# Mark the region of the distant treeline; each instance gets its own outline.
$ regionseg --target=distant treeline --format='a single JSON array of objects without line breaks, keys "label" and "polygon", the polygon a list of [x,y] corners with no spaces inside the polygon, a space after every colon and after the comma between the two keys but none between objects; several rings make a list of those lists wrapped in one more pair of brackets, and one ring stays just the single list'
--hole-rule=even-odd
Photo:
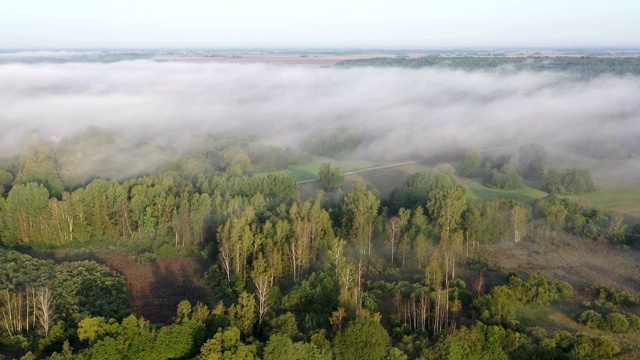
[{"label": "distant treeline", "polygon": [[4,58],[0,57],[0,64],[9,63],[68,63],[72,62],[79,63],[111,63],[123,61],[150,59],[155,55],[153,53],[141,52],[124,52],[120,53],[116,52],[78,52],[78,53],[65,56],[53,53],[49,55],[36,56],[26,55],[24,57],[20,56],[20,53],[14,53],[15,56]]},{"label": "distant treeline", "polygon": [[313,155],[324,156],[336,158],[342,158],[356,150],[366,140],[366,136],[362,130],[348,127],[337,127],[324,129],[318,133],[309,138],[304,146],[304,150]]},{"label": "distant treeline", "polygon": [[561,71],[575,73],[588,76],[593,76],[608,73],[619,75],[631,74],[636,75],[640,74],[640,57],[589,57],[585,56],[577,57],[560,56],[552,57],[480,57],[468,56],[466,57],[430,57],[410,58],[404,57],[388,58],[352,59],[338,62],[336,66],[341,67],[359,67],[363,66],[386,67],[419,68],[435,67],[469,71],[480,70],[512,69],[518,71]]}]

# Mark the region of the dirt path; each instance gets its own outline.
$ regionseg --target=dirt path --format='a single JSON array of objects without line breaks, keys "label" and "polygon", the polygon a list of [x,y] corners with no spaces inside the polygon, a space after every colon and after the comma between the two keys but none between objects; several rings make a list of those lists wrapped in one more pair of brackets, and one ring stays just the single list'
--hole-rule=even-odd
[{"label": "dirt path", "polygon": [[[414,164],[419,164],[421,161],[402,161],[404,162],[399,162],[388,164],[383,165],[379,165],[367,168],[346,172],[341,175],[346,176],[354,175],[380,170],[392,168],[409,165]],[[302,180],[297,182],[299,184],[303,184],[317,182],[318,180],[317,178],[315,179]]]}]

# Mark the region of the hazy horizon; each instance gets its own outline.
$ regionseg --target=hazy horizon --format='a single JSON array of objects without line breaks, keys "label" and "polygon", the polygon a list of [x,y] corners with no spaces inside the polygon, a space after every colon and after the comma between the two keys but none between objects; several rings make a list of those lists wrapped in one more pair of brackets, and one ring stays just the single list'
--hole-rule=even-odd
[{"label": "hazy horizon", "polygon": [[54,3],[42,0],[8,2],[0,15],[0,49],[39,48],[210,48],[221,47],[244,48],[443,48],[495,48],[507,47],[552,48],[562,47],[581,48],[603,47],[626,48],[640,48],[640,3],[625,0],[612,2],[570,0],[558,2],[488,0],[484,1],[458,0],[442,3],[408,1],[392,5],[384,1],[366,1],[356,0],[347,2],[332,0],[312,4],[283,0],[268,3],[250,0],[227,3],[213,3],[193,0],[180,3],[144,0],[133,3],[122,0],[89,3],[77,0],[62,0]]}]

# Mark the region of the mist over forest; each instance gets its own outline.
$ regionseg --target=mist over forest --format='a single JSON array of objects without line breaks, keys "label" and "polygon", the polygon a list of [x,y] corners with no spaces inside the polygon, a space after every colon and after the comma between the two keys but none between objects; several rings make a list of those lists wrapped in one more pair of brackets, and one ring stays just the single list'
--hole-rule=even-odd
[{"label": "mist over forest", "polygon": [[0,17],[0,360],[174,360],[563,360],[640,360],[640,1],[401,1],[221,1],[3,1]]},{"label": "mist over forest", "polygon": [[224,55],[195,52],[162,57],[151,51],[24,51],[0,53],[0,300],[0,359],[69,359],[128,358],[177,359],[434,359],[636,359],[640,351],[640,105],[640,57],[503,57],[479,56],[370,58],[264,54]]},{"label": "mist over forest", "polygon": [[0,116],[4,129],[1,140],[0,155],[9,156],[19,152],[26,133],[37,130],[44,139],[53,143],[93,125],[114,132],[123,149],[149,143],[177,153],[187,150],[195,135],[207,133],[219,136],[251,136],[263,143],[298,149],[321,130],[342,127],[358,129],[364,137],[352,157],[379,160],[392,160],[424,155],[454,146],[472,147],[481,149],[534,142],[550,146],[583,146],[589,144],[620,147],[627,157],[637,153],[640,146],[640,77],[603,75],[586,79],[559,72],[531,72],[502,69],[494,71],[468,71],[441,69],[361,68],[315,68],[267,65],[167,63],[141,60],[110,63],[93,63],[37,64],[11,63],[0,65],[0,105],[3,110]]}]

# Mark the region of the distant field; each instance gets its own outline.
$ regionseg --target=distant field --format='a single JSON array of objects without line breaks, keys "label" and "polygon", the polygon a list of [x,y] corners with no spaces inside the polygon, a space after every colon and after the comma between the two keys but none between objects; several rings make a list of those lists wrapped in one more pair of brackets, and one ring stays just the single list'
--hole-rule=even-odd
[{"label": "distant field", "polygon": [[[590,193],[575,195],[560,196],[571,200],[582,205],[589,207],[593,207],[610,212],[618,213],[624,216],[627,222],[636,223],[640,223],[640,188],[621,188],[617,189],[603,189]],[[539,184],[528,182],[524,188],[516,190],[501,190],[488,188],[481,184],[482,179],[468,179],[466,183],[463,183],[468,198],[486,201],[500,198],[509,199],[524,203],[529,203],[535,200],[545,197],[549,194],[539,189]]]},{"label": "distant field", "polygon": [[[586,194],[565,196],[582,205],[622,214],[627,222],[634,223],[640,223],[640,173],[638,160],[616,161],[597,159],[564,152],[556,152],[554,156],[550,158],[550,166],[557,168],[570,166],[591,168],[598,191]],[[524,203],[530,203],[535,200],[548,196],[546,192],[541,190],[543,186],[543,181],[532,182],[527,180],[525,188],[514,190],[504,190],[488,188],[482,185],[482,178],[469,179],[465,178],[458,178],[458,183],[464,187],[468,198],[486,201],[500,198],[513,200]],[[356,178],[361,177],[373,187],[378,190],[382,198],[387,198],[395,188],[402,185],[409,175],[428,169],[426,165],[418,163],[412,163],[389,168],[378,169],[345,176],[348,182],[353,182]],[[325,157],[314,157],[311,162],[301,165],[293,166],[277,172],[287,174],[299,181],[315,179],[321,164],[326,162],[341,168],[343,172],[366,169],[379,165],[368,161],[338,161]],[[314,195],[318,188],[317,184],[300,184],[301,199],[305,199]],[[343,188],[343,192],[348,192],[350,185]]]},{"label": "distant field", "polygon": [[429,167],[425,165],[417,163],[376,170],[354,175],[347,176],[347,180],[354,180],[358,177],[362,178],[372,186],[378,190],[382,198],[386,198],[395,188],[402,185],[409,175],[428,169]]},{"label": "distant field", "polygon": [[517,190],[504,190],[489,188],[481,184],[482,179],[477,178],[463,185],[466,191],[467,197],[471,199],[475,199],[485,201],[499,199],[497,198],[509,199],[524,203],[529,203],[537,199],[543,198],[549,194],[545,192],[529,186],[526,186]]},{"label": "distant field", "polygon": [[[163,62],[180,62],[203,63],[210,63],[253,64],[257,63],[275,65],[288,65],[318,67],[334,67],[339,61],[365,59],[388,56],[393,56],[393,54],[385,53],[359,53],[351,54],[303,53],[291,53],[287,54],[283,53],[278,54],[274,53],[248,52],[238,51],[240,52],[222,52],[213,56],[200,56],[193,54],[182,56],[157,56],[153,58],[154,61]],[[413,54],[409,56],[420,56],[420,54]]]},{"label": "distant field", "polygon": [[594,192],[585,194],[566,196],[570,199],[585,206],[594,207],[605,210],[619,213],[624,215],[629,222],[640,223],[640,188],[628,188],[626,189],[606,189],[598,190]]},{"label": "distant field", "polygon": [[[381,169],[377,169],[356,174],[351,174],[344,176],[347,182],[343,188],[343,193],[348,193],[351,189],[353,183],[358,177],[364,180],[379,192],[382,198],[388,197],[392,190],[403,184],[407,177],[411,174],[427,169],[427,166],[416,163],[385,168]],[[366,169],[376,165],[368,162],[359,163],[361,162],[350,162],[344,165],[352,165],[351,168],[341,165],[345,162],[336,162],[327,158],[320,158],[325,160],[321,161],[317,166],[324,162],[328,162],[327,159],[333,164],[339,165],[344,172]],[[301,199],[305,200],[314,195],[319,188],[317,183],[305,183],[299,185]],[[352,168],[356,165],[367,165],[360,168]],[[307,179],[298,179],[302,181]],[[315,178],[315,175],[310,178]]]},{"label": "distant field", "polygon": [[364,169],[376,165],[375,163],[362,160],[350,160],[340,161],[329,158],[328,157],[314,156],[311,162],[300,165],[290,166],[286,169],[273,172],[274,173],[281,173],[289,175],[293,177],[298,181],[308,180],[317,178],[320,166],[324,163],[328,163],[334,166],[339,166],[342,172]]},{"label": "distant field", "polygon": [[548,164],[548,168],[569,168],[574,167],[590,169],[595,185],[597,189],[614,189],[631,188],[635,187],[640,188],[640,159],[614,160],[601,159],[582,155],[569,151],[561,149],[551,149]]},{"label": "distant field", "polygon": [[601,159],[585,156],[562,150],[554,149],[553,155],[549,159],[549,165],[556,168],[565,167],[582,167],[590,169],[597,190],[591,193],[566,196],[572,200],[587,207],[595,207],[606,211],[615,212],[623,215],[626,221],[633,223],[640,223],[640,159],[616,160]]}]

